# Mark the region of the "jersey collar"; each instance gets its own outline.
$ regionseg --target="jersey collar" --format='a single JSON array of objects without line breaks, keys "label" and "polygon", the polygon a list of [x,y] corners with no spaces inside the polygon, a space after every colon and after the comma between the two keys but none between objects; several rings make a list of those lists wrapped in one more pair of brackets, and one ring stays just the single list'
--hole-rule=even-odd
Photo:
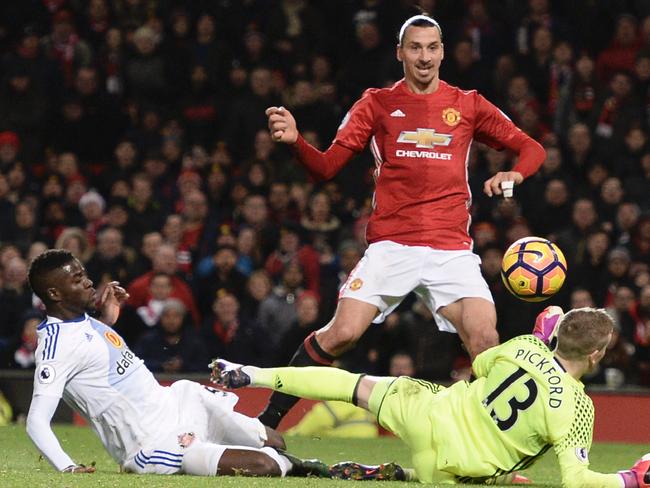
[{"label": "jersey collar", "polygon": [[85,313],[73,319],[65,320],[65,321],[59,318],[54,317],[47,315],[45,320],[37,327],[37,330],[40,330],[51,324],[79,323],[84,321],[88,319],[88,315]]}]

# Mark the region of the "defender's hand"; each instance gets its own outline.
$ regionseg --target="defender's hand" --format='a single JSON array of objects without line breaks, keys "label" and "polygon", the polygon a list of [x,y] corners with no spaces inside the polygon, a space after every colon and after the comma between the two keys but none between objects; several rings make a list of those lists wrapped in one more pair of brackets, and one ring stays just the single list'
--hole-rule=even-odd
[{"label": "defender's hand", "polygon": [[297,125],[295,120],[291,113],[284,107],[270,107],[266,109],[265,113],[268,119],[268,125],[270,133],[274,141],[290,144],[293,144],[297,141],[298,135]]},{"label": "defender's hand", "polygon": [[74,474],[83,473],[94,473],[96,470],[94,461],[90,466],[86,466],[82,464],[78,465],[71,465],[66,468],[61,472]]},{"label": "defender's hand", "polygon": [[512,182],[516,185],[520,184],[524,179],[520,172],[513,171],[506,172],[499,172],[489,179],[485,181],[483,190],[485,194],[491,197],[494,195],[500,195],[504,193],[500,185],[504,182]]},{"label": "defender's hand", "polygon": [[640,459],[638,460],[630,470],[620,471],[618,473],[623,480],[625,488],[646,488],[650,487],[650,453],[645,455]]},{"label": "defender's hand", "polygon": [[119,316],[121,306],[130,296],[123,287],[121,287],[117,281],[112,281],[107,284],[101,296],[97,306],[101,314],[100,320],[110,326],[114,325]]}]

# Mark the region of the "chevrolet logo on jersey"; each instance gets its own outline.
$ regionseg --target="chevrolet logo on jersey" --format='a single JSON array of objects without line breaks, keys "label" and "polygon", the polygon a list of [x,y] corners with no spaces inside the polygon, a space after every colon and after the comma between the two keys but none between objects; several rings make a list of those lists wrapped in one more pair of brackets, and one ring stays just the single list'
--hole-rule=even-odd
[{"label": "chevrolet logo on jersey", "polygon": [[437,133],[434,129],[427,129],[419,128],[415,131],[402,131],[398,137],[397,142],[415,144],[417,148],[427,148],[431,149],[437,146],[449,146],[452,139],[452,135],[448,134]]}]

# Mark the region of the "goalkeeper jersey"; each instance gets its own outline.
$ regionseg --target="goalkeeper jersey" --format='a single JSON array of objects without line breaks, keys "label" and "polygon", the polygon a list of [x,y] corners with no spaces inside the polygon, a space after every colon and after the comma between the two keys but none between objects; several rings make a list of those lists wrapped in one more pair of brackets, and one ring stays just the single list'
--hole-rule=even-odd
[{"label": "goalkeeper jersey", "polygon": [[528,467],[553,446],[559,460],[564,486],[620,487],[620,477],[616,474],[605,475],[588,470],[588,454],[592,441],[594,414],[593,403],[585,393],[583,384],[568,374],[543,342],[532,335],[523,335],[481,353],[474,361],[473,368],[478,380],[471,383],[457,383],[440,394],[431,412],[437,456],[438,469],[471,478],[487,478]]}]

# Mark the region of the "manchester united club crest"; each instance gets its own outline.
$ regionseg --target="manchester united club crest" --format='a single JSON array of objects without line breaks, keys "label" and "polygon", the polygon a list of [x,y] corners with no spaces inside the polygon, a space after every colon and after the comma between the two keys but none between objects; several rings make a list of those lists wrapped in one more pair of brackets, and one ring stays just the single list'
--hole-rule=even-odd
[{"label": "manchester united club crest", "polygon": [[445,123],[450,126],[456,126],[460,121],[461,115],[459,111],[453,108],[447,108],[442,111],[442,118]]},{"label": "manchester united club crest", "polygon": [[350,288],[352,291],[356,291],[360,289],[363,285],[363,281],[359,278],[355,278],[350,284]]}]

